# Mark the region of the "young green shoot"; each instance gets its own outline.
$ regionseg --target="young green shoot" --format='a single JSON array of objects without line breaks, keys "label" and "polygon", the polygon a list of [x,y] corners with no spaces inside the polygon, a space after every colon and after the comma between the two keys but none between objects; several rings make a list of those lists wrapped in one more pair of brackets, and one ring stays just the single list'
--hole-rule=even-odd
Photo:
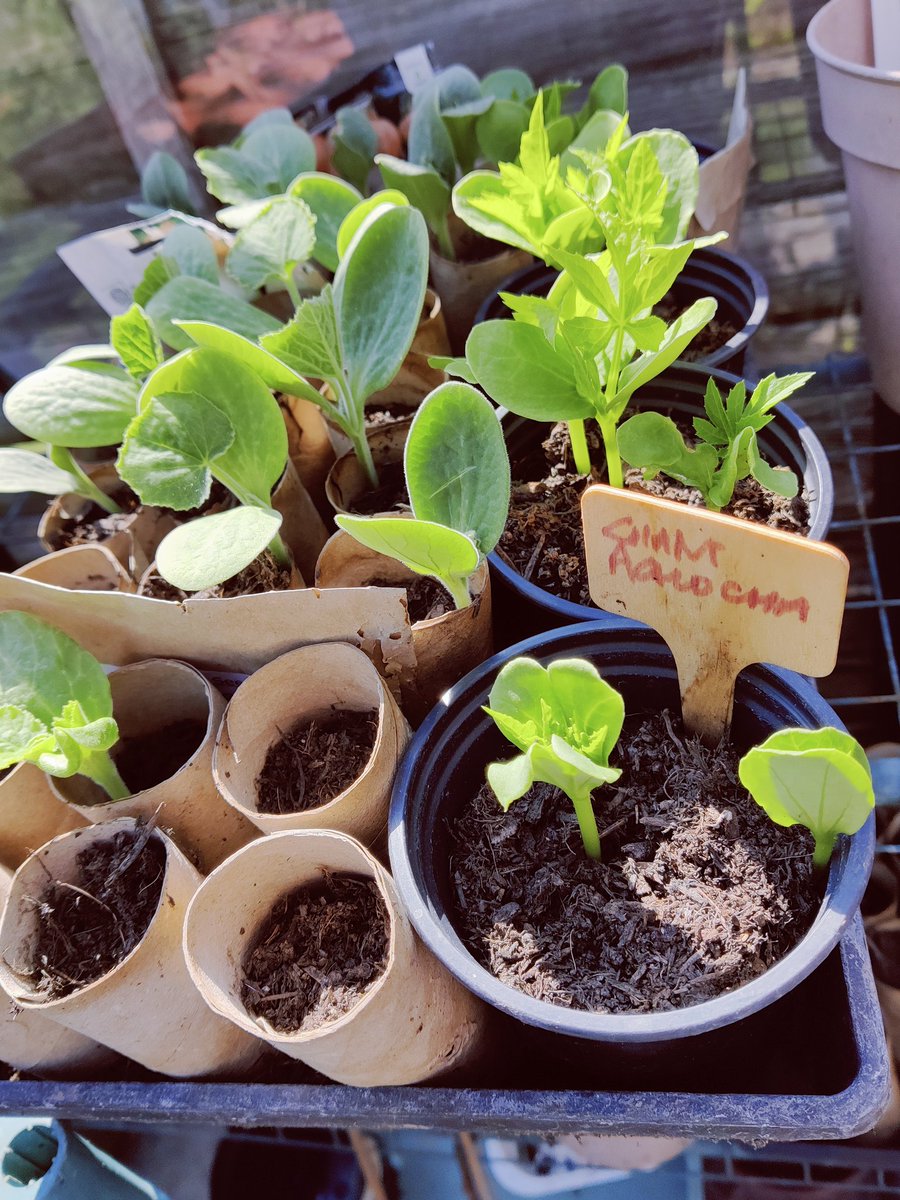
[{"label": "young green shoot", "polygon": [[706,418],[693,418],[697,444],[690,448],[675,423],[656,412],[637,413],[620,427],[617,435],[618,449],[623,459],[635,467],[643,468],[645,479],[651,479],[663,471],[672,478],[699,490],[707,507],[715,512],[729,505],[737,482],[750,477],[777,495],[792,499],[797,493],[799,485],[796,475],[787,468],[772,468],[763,460],[756,435],[773,419],[775,406],[808,381],[812,373],[798,373],[779,378],[772,374],[761,381],[748,399],[745,382],[741,381],[732,387],[725,402],[713,379],[708,380],[704,401]]},{"label": "young green shoot", "polygon": [[66,634],[29,614],[15,611],[0,612],[0,770],[28,761],[50,776],[65,778],[80,774],[96,782],[113,801],[125,798],[130,794],[109,753],[118,740],[118,729],[114,719],[109,681],[101,664]]},{"label": "young green shoot", "polygon": [[863,826],[873,809],[875,801],[870,767],[862,747],[846,732],[827,727],[818,730],[790,729],[778,731],[744,755],[739,764],[739,778],[744,787],[775,823],[785,827],[800,824],[810,830],[814,839],[813,863],[823,869],[830,861],[838,834],[853,835]]},{"label": "young green shoot", "polygon": [[153,152],[141,171],[141,202],[127,205],[128,211],[141,218],[149,218],[169,210],[190,215],[196,215],[191,195],[190,185],[187,174],[181,163],[168,152],[158,150]]},{"label": "young green shoot", "polygon": [[471,603],[470,587],[472,576],[499,540],[507,518],[510,492],[510,467],[502,430],[494,407],[476,389],[464,383],[448,382],[433,390],[419,408],[413,420],[405,447],[404,470],[413,518],[338,515],[335,523],[366,547],[399,560],[416,574],[435,577],[450,593],[458,610]]},{"label": "young green shoot", "polygon": [[616,781],[622,771],[609,766],[609,757],[619,737],[624,719],[624,703],[619,693],[603,680],[596,668],[584,659],[557,659],[546,668],[531,658],[521,657],[506,663],[496,678],[485,709],[503,735],[522,753],[510,760],[488,765],[487,779],[504,812],[536,782],[546,782],[566,793],[574,806],[585,851],[590,858],[600,859],[600,839],[591,794],[600,785]]}]

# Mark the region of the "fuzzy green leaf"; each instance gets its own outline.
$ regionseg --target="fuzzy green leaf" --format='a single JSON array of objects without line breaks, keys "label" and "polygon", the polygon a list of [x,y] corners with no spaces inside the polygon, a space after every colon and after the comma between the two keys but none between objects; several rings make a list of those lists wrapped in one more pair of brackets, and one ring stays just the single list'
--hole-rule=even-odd
[{"label": "fuzzy green leaf", "polygon": [[530,115],[526,105],[512,99],[501,98],[495,100],[492,106],[477,118],[475,126],[475,134],[478,145],[484,158],[493,163],[512,162],[517,156],[521,139],[527,129]]},{"label": "fuzzy green leaf", "polygon": [[206,280],[214,284],[218,283],[219,275],[217,258],[212,240],[204,230],[195,226],[180,223],[165,237],[162,252],[165,258],[176,265],[180,274]]},{"label": "fuzzy green leaf", "polygon": [[347,106],[337,110],[332,136],[333,143],[332,164],[337,173],[348,181],[363,195],[367,192],[369,174],[372,168],[378,143],[377,134],[363,112],[354,107]]},{"label": "fuzzy green leaf", "polygon": [[344,257],[354,237],[371,213],[384,206],[409,207],[410,201],[403,191],[395,189],[386,189],[377,192],[370,197],[359,202],[344,219],[338,232],[336,246],[339,260]]},{"label": "fuzzy green leaf", "polygon": [[192,345],[192,340],[183,327],[183,323],[197,322],[220,326],[253,340],[265,334],[281,328],[281,322],[237,296],[230,295],[219,287],[205,280],[186,276],[178,276],[164,285],[147,303],[146,310],[161,340],[173,349],[186,349]]},{"label": "fuzzy green leaf", "polygon": [[190,189],[187,175],[183,166],[168,152],[158,150],[153,152],[143,167],[141,174],[141,194],[146,205],[157,211],[172,210],[192,215],[194,211],[190,195]]},{"label": "fuzzy green leaf", "polygon": [[239,231],[227,260],[226,269],[231,278],[250,291],[261,289],[266,285],[292,277],[294,269],[309,259],[315,245],[315,218],[307,203],[290,195],[284,195],[275,198],[251,221]]},{"label": "fuzzy green leaf", "polygon": [[139,305],[133,304],[126,313],[112,318],[110,325],[110,337],[117,354],[131,376],[139,382],[164,359],[160,341],[147,315]]},{"label": "fuzzy green leaf", "polygon": [[280,514],[266,507],[244,505],[219,513],[202,517],[177,527],[164,538],[157,549],[156,564],[159,572],[169,583],[187,592],[196,592],[224,582],[240,572],[257,558],[278,533],[282,520]]},{"label": "fuzzy green leaf", "polygon": [[[446,227],[451,195],[450,188],[444,179],[430,167],[422,166],[385,154],[378,154],[375,159],[386,187],[405,195],[411,205],[421,212],[428,226],[439,239],[449,238]],[[444,241],[444,250],[448,246]]]},{"label": "fuzzy green leaf", "polygon": [[218,325],[200,321],[184,320],[176,323],[191,345],[204,346],[214,350],[222,351],[236,358],[252,369],[267,386],[274,390],[304,397],[317,404],[323,404],[323,397],[307,380],[255,341]]},{"label": "fuzzy green leaf", "polygon": [[124,371],[117,375],[71,366],[51,366],[39,370],[23,378],[7,392],[3,405],[5,417],[26,436],[40,442],[72,448],[83,448],[118,445],[128,423],[137,411],[138,387]]},{"label": "fuzzy green leaf", "polygon": [[19,448],[0,448],[0,493],[10,494],[30,492],[54,496],[79,492],[80,482],[77,477],[58,467],[41,454]]},{"label": "fuzzy green leaf", "polygon": [[307,299],[302,302],[291,322],[278,331],[260,339],[263,349],[285,364],[293,371],[302,376],[333,380],[341,376],[342,358],[331,285],[326,285],[319,295]]},{"label": "fuzzy green leaf", "polygon": [[433,79],[421,87],[416,95],[412,111],[408,142],[408,161],[418,166],[431,167],[451,188],[455,181],[457,170],[455,150],[450,134],[441,116],[439,83],[437,79]]},{"label": "fuzzy green leaf", "polygon": [[306,202],[315,217],[315,244],[311,257],[329,271],[336,271],[338,264],[337,237],[340,226],[349,213],[362,199],[361,193],[347,181],[321,172],[309,172],[299,175],[292,183],[288,194]]}]

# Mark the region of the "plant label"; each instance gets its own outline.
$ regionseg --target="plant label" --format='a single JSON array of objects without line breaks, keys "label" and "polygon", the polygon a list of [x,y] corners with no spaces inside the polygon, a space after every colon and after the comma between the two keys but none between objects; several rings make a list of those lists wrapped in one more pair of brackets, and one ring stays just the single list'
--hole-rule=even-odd
[{"label": "plant label", "polygon": [[836,662],[849,570],[848,560],[839,549],[718,513],[604,485],[588,487],[581,502],[591,598],[602,610],[648,624],[666,640],[677,665],[685,726],[713,744],[729,727],[736,676],[747,665],[764,661],[818,678],[831,672]]}]

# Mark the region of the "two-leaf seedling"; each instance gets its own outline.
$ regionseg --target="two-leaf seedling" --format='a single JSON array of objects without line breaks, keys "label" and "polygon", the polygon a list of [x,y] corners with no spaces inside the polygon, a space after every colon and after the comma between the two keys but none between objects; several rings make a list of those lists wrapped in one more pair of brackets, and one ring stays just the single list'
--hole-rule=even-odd
[{"label": "two-leaf seedling", "polygon": [[[496,677],[485,709],[505,737],[523,753],[511,760],[488,765],[487,781],[505,811],[536,782],[546,782],[562,790],[573,802],[587,855],[600,858],[600,844],[592,802],[592,791],[619,778],[621,771],[608,765],[624,722],[624,704],[618,692],[605,682],[592,664],[582,659],[558,659],[546,667],[524,656],[507,662]],[[833,728],[780,730],[745,754],[738,765],[741,783],[775,823],[784,826],[801,824],[812,832],[815,845],[813,861],[818,868],[828,865],[838,833],[853,834],[862,827],[874,806],[871,772],[862,747],[848,734]]]},{"label": "two-leaf seedling", "polygon": [[471,577],[499,540],[508,514],[510,487],[510,466],[501,427],[492,404],[468,384],[448,382],[435,389],[420,406],[410,428],[404,452],[404,471],[413,518],[339,515],[335,523],[366,547],[399,560],[416,573],[437,578],[452,595],[457,608],[469,606]]},{"label": "two-leaf seedling", "polygon": [[65,779],[78,773],[96,782],[114,801],[130,795],[109,753],[118,740],[109,682],[101,664],[63,632],[27,614],[8,610],[0,614],[0,771],[24,761],[32,763],[47,774]]},{"label": "two-leaf seedling", "polygon": [[725,401],[713,379],[708,380],[704,401],[707,418],[694,418],[693,423],[698,443],[690,448],[673,420],[655,412],[637,413],[618,429],[617,442],[621,457],[633,466],[643,468],[645,479],[651,479],[661,472],[700,491],[707,508],[719,510],[729,505],[737,482],[751,476],[771,492],[789,499],[797,494],[799,483],[795,474],[786,468],[772,468],[763,460],[756,435],[773,419],[775,406],[812,378],[811,373],[798,373],[779,378],[772,374],[761,381],[748,399],[746,385],[742,380],[734,385]]}]

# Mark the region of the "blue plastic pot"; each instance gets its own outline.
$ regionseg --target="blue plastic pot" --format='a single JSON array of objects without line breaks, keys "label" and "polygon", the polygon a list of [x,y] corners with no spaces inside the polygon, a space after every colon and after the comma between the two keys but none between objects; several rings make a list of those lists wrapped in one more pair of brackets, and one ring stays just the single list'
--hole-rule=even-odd
[{"label": "blue plastic pot", "polygon": [[[600,1014],[563,1008],[526,995],[499,981],[470,954],[455,930],[455,899],[450,870],[447,829],[456,812],[483,782],[486,764],[509,747],[482,709],[500,666],[518,654],[530,654],[544,663],[563,656],[583,656],[594,662],[607,680],[624,694],[626,713],[679,709],[676,669],[668,649],[654,632],[627,622],[610,620],[553,631],[505,650],[477,668],[449,691],[415,734],[397,776],[391,804],[389,842],[392,873],[406,911],[424,942],[458,980],[496,1009],[533,1030],[528,1053],[594,1073],[595,1085],[608,1087],[617,1070],[639,1087],[644,1077],[665,1078],[668,1087],[687,1070],[693,1091],[705,1091],[729,1064],[732,1048],[750,1032],[771,1053],[783,1053],[790,1070],[790,1043],[779,1045],[791,1022],[771,1015],[773,1004],[789,996],[834,950],[858,908],[874,856],[874,816],[854,838],[840,838],[831,864],[822,905],[808,933],[790,953],[755,980],[711,1000],[677,1010],[642,1014]],[[736,691],[732,739],[742,751],[783,727],[842,726],[837,716],[809,682],[792,673],[758,665],[741,673]]]},{"label": "blue plastic pot", "polygon": [[[568,624],[604,618],[599,609],[558,597],[526,579],[495,551],[490,556],[495,643],[501,646]],[[773,421],[758,435],[763,456],[772,464],[790,467],[801,479],[810,501],[810,539],[825,540],[830,526],[835,500],[833,477],[826,452],[812,428],[787,405],[780,404]],[[630,408],[657,411],[687,421],[702,413],[702,401],[707,379],[713,377],[724,391],[739,380],[736,375],[695,365],[677,363],[635,394]],[[503,420],[513,479],[538,479],[546,472],[541,445],[553,427],[548,423],[528,420],[508,414]]]},{"label": "blue plastic pot", "polygon": [[[769,307],[769,293],[765,279],[748,261],[714,247],[705,247],[694,251],[671,290],[677,301],[685,307],[702,297],[711,296],[718,301],[717,315],[732,322],[737,331],[729,340],[699,361],[701,365],[742,372],[749,343],[765,320]],[[501,292],[542,296],[548,293],[560,272],[540,262],[509,275],[483,302],[475,316],[475,324],[492,319],[510,318],[512,314],[500,297]]]}]

